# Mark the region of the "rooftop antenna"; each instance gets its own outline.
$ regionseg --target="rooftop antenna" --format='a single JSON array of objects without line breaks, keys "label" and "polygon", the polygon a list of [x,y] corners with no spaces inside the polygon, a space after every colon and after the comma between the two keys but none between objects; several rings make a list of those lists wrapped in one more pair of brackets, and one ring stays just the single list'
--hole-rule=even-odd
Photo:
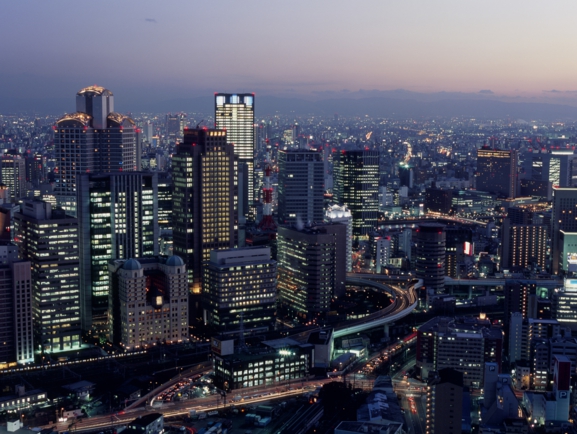
[{"label": "rooftop antenna", "polygon": [[204,122],[204,119],[203,119],[196,125],[196,129],[199,129],[200,125]]}]

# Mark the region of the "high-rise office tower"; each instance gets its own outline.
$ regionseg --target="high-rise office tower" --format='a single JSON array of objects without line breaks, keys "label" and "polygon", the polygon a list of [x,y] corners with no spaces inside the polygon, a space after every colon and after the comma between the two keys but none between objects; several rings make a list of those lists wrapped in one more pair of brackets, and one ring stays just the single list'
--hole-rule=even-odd
[{"label": "high-rise office tower", "polygon": [[19,254],[22,259],[31,262],[32,306],[36,347],[51,352],[80,348],[81,343],[81,328],[78,233],[78,219],[66,215],[63,209],[53,209],[48,202],[26,200],[22,205],[22,211],[15,214],[15,241],[19,248]]},{"label": "high-rise office tower", "polygon": [[577,160],[575,155],[572,150],[554,150],[549,152],[533,150],[532,152],[526,152],[522,154],[522,168],[521,175],[524,187],[521,192],[522,195],[538,195],[551,200],[551,186],[564,187],[575,187],[577,179],[577,173],[574,169],[574,164]]},{"label": "high-rise office tower", "polygon": [[157,200],[159,229],[160,235],[172,233],[172,193],[173,188],[172,183],[172,179],[169,173],[165,172],[160,172],[158,175],[158,193]]},{"label": "high-rise office tower", "polygon": [[446,258],[446,237],[445,226],[441,224],[431,223],[424,223],[419,225],[417,232],[417,252],[416,269],[417,277],[423,281],[427,294],[438,294],[444,292],[445,260]]},{"label": "high-rise office tower", "polygon": [[398,172],[400,181],[400,186],[405,186],[411,188],[413,187],[413,169],[406,163],[401,163],[398,168]]},{"label": "high-rise office tower", "polygon": [[227,142],[226,131],[211,129],[186,129],[184,133],[184,141],[176,147],[172,162],[173,198],[173,229],[174,253],[182,258],[187,266],[190,290],[199,295],[202,287],[202,263],[209,260],[211,250],[234,248],[236,242],[237,224],[234,203],[236,192],[234,168],[235,158],[233,146]]},{"label": "high-rise office tower", "polygon": [[103,326],[107,321],[107,315],[110,283],[108,273],[108,260],[125,259],[136,257],[150,257],[158,254],[159,231],[158,226],[157,187],[158,177],[157,173],[143,172],[117,172],[104,174],[83,174],[79,180],[78,218],[80,227],[80,238],[83,328],[88,331],[94,325]]},{"label": "high-rise office tower", "polygon": [[0,255],[1,259],[0,266],[0,369],[5,369],[16,363],[20,364],[34,362],[34,357],[32,306],[31,261],[23,261],[18,259],[18,247],[10,241],[0,241]]},{"label": "high-rise office tower", "polygon": [[329,312],[332,296],[341,297],[345,292],[346,262],[346,226],[338,223],[331,223],[298,229],[293,227],[280,226],[278,232],[278,260],[279,278],[278,283],[280,302],[302,319],[312,319],[319,313]]},{"label": "high-rise office tower", "polygon": [[557,274],[564,270],[563,267],[567,265],[567,261],[577,256],[573,254],[577,251],[573,245],[577,242],[577,203],[577,188],[571,188],[553,187],[553,196],[551,226],[551,245],[552,273]]},{"label": "high-rise office tower", "polygon": [[426,425],[428,434],[462,434],[463,402],[463,373],[451,368],[446,368],[438,371],[435,377],[429,384],[427,394],[427,412]]},{"label": "high-rise office tower", "polygon": [[80,175],[87,173],[102,173],[137,170],[139,165],[139,151],[137,143],[137,129],[133,120],[124,115],[114,112],[114,98],[112,92],[100,86],[92,86],[83,89],[76,94],[76,113],[64,115],[56,122],[54,144],[57,166],[55,172],[55,193],[59,205],[70,215],[76,216],[77,192],[77,182]]},{"label": "high-rise office tower", "polygon": [[546,268],[547,254],[547,245],[549,228],[545,225],[533,225],[511,224],[510,219],[506,218],[503,222],[502,231],[502,250],[501,254],[502,268],[509,269],[512,267],[525,268],[532,264],[539,267],[544,270]]},{"label": "high-rise office tower", "polygon": [[[238,166],[246,165],[246,177],[248,185],[246,190],[248,207],[252,207],[255,198],[254,189],[254,159],[255,147],[254,126],[255,120],[254,116],[255,104],[255,97],[253,93],[243,94],[237,94],[217,93],[215,96],[215,127],[218,129],[226,129],[226,135],[227,143],[234,145],[234,153],[238,158]],[[248,210],[244,210],[245,217],[248,215]],[[244,198],[239,197],[239,201],[243,201]]]},{"label": "high-rise office tower", "polygon": [[154,344],[160,342],[177,343],[189,340],[188,323],[188,286],[185,264],[181,258],[173,255],[166,259],[160,257],[110,261],[108,267],[111,285],[109,309],[109,340],[128,350],[138,347]]},{"label": "high-rise office tower", "polygon": [[166,117],[166,132],[168,137],[171,141],[175,141],[181,138],[183,133],[185,118],[184,114],[168,114]]},{"label": "high-rise office tower", "polygon": [[205,266],[203,283],[202,302],[204,314],[204,322],[219,331],[231,331],[239,329],[242,315],[243,327],[247,330],[258,328],[265,329],[273,329],[276,318],[275,314],[276,306],[276,278],[277,270],[276,261],[271,260],[271,252],[269,247],[247,247],[243,248],[211,251],[210,260]]},{"label": "high-rise office tower", "polygon": [[325,216],[325,222],[332,223],[339,223],[346,226],[346,272],[352,272],[352,253],[353,231],[352,215],[349,209],[345,206],[333,204],[328,207]]},{"label": "high-rise office tower", "polygon": [[517,195],[518,181],[517,176],[518,156],[516,150],[503,150],[493,149],[486,145],[477,150],[476,190],[494,193],[509,198],[515,198]]},{"label": "high-rise office tower", "polygon": [[14,202],[21,198],[25,197],[27,192],[26,185],[26,160],[19,155],[6,154],[0,158],[1,172],[1,182],[9,188],[11,201]]},{"label": "high-rise office tower", "polygon": [[278,219],[280,224],[291,225],[297,224],[301,225],[322,222],[324,215],[324,165],[321,152],[306,150],[279,150],[278,155],[279,172],[278,177]]},{"label": "high-rise office tower", "polygon": [[365,150],[342,150],[334,155],[334,190],[337,202],[345,205],[350,209],[353,219],[353,236],[358,237],[367,235],[376,229],[379,205],[378,201],[379,175],[379,155],[377,151]]}]

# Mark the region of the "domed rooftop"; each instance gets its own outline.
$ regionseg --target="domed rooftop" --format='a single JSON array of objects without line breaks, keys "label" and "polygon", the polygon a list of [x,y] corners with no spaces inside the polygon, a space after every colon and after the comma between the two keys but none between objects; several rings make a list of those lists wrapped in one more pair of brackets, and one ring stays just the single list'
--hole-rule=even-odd
[{"label": "domed rooftop", "polygon": [[183,259],[176,255],[172,255],[167,259],[166,264],[168,266],[182,266],[185,264],[184,263]]},{"label": "domed rooftop", "polygon": [[135,259],[131,258],[124,263],[122,268],[125,270],[136,271],[136,270],[140,270],[142,267],[140,263]]},{"label": "domed rooftop", "polygon": [[79,95],[91,94],[95,95],[106,95],[111,96],[113,95],[111,91],[103,87],[95,85],[91,86],[89,86],[82,89],[76,94]]}]

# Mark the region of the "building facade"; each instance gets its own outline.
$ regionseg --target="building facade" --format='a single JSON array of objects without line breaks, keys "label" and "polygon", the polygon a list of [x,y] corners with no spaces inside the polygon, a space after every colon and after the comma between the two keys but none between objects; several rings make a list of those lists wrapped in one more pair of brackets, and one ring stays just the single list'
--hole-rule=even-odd
[{"label": "building facade", "polygon": [[508,198],[515,198],[517,195],[518,181],[517,176],[518,156],[516,150],[503,150],[493,149],[488,146],[485,146],[477,150],[476,190],[493,193]]},{"label": "building facade", "polygon": [[278,163],[279,167],[278,180],[278,220],[280,224],[289,225],[302,224],[300,225],[319,223],[323,221],[324,213],[324,163],[320,152],[309,150],[278,150]]},{"label": "building facade", "polygon": [[1,178],[1,182],[9,188],[11,201],[14,202],[21,198],[26,197],[27,189],[26,178],[26,160],[19,155],[6,154],[0,158]]},{"label": "building facade", "polygon": [[32,302],[35,342],[36,349],[53,352],[79,348],[81,344],[81,317],[79,268],[78,223],[77,219],[66,215],[62,209],[53,210],[50,204],[45,202],[28,200],[23,203],[21,212],[15,214],[15,241],[18,246],[21,259],[31,262]]},{"label": "building facade", "polygon": [[54,126],[54,144],[57,166],[54,171],[55,179],[55,193],[59,206],[66,210],[67,214],[77,217],[77,181],[81,175],[87,173],[102,173],[140,170],[140,150],[137,144],[137,129],[133,120],[124,115],[114,112],[114,98],[112,92],[100,86],[90,86],[79,91],[76,96],[76,112],[62,116]]},{"label": "building facade", "polygon": [[354,237],[366,236],[375,230],[377,226],[379,203],[378,199],[379,189],[379,156],[378,151],[364,150],[343,150],[333,155],[334,160],[334,190],[336,201],[347,206],[351,212],[353,220],[353,233]]},{"label": "building facade", "polygon": [[421,378],[427,379],[431,371],[438,371],[445,368],[451,368],[463,373],[463,385],[473,388],[481,388],[483,384],[484,366],[486,362],[496,362],[500,369],[502,357],[503,335],[501,328],[492,326],[489,320],[485,318],[458,318],[436,317],[423,324],[417,331],[416,365],[421,371]]},{"label": "building facade", "polygon": [[111,287],[108,312],[109,320],[109,340],[127,350],[145,347],[149,345],[161,343],[179,343],[189,340],[188,323],[188,286],[186,268],[183,260],[177,256],[171,256],[167,259],[161,258],[147,258],[109,261],[109,268]]},{"label": "building facade", "polygon": [[184,142],[177,145],[172,162],[173,196],[173,231],[174,253],[182,258],[187,266],[190,288],[192,293],[200,294],[202,287],[202,263],[210,259],[210,251],[214,250],[234,248],[237,243],[238,222],[235,210],[236,186],[234,180],[235,175],[234,170],[235,163],[234,146],[227,142],[226,131],[209,129],[186,129],[184,133]]},{"label": "building facade", "polygon": [[258,329],[272,329],[276,320],[276,278],[277,270],[276,261],[271,260],[270,247],[246,247],[244,248],[210,251],[210,261],[205,265],[203,284],[202,299],[204,323],[221,332],[239,330],[241,319],[245,330]]},{"label": "building facade", "polygon": [[0,266],[0,370],[19,364],[30,363],[34,361],[34,353],[32,305],[31,262],[18,260],[18,247],[10,241],[0,241],[0,255],[2,259]]},{"label": "building facade", "polygon": [[108,271],[108,261],[114,259],[127,259],[133,257],[151,257],[158,254],[158,243],[159,239],[157,193],[158,173],[132,172],[118,172],[104,174],[84,174],[79,177],[79,188],[78,217],[81,233],[79,242],[81,251],[81,265],[83,329],[87,331],[93,326],[101,326],[106,325],[110,285]]},{"label": "building facade", "polygon": [[[247,193],[246,201],[251,208],[255,199],[254,176],[254,160],[255,146],[254,127],[255,121],[254,117],[255,103],[255,97],[253,93],[243,94],[237,94],[217,93],[215,96],[215,128],[226,130],[226,140],[229,145],[233,145],[234,153],[237,157],[239,166],[246,165]],[[245,198],[239,198],[240,201]]]},{"label": "building facade", "polygon": [[446,234],[444,225],[433,223],[426,223],[418,225],[417,234],[417,248],[416,269],[417,277],[423,281],[427,294],[438,294],[444,292],[445,261],[446,257]]},{"label": "building facade", "polygon": [[300,230],[294,227],[280,226],[278,232],[278,257],[279,278],[278,283],[280,303],[292,312],[302,319],[310,319],[321,313],[330,311],[331,298],[343,296],[345,292],[346,266],[346,226],[336,223],[307,227]]}]

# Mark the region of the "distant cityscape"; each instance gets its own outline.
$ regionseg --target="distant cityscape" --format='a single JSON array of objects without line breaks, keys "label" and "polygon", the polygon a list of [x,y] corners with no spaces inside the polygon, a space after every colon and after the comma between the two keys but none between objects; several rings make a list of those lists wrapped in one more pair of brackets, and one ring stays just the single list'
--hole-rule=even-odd
[{"label": "distant cityscape", "polygon": [[160,433],[171,430],[193,434],[266,433],[577,433],[577,121],[483,117],[389,117],[266,113],[259,111],[259,97],[253,93],[214,93],[213,105],[202,112],[116,113],[114,90],[95,85],[70,92],[70,111],[54,116],[26,113],[0,114],[0,420],[8,432]]}]

